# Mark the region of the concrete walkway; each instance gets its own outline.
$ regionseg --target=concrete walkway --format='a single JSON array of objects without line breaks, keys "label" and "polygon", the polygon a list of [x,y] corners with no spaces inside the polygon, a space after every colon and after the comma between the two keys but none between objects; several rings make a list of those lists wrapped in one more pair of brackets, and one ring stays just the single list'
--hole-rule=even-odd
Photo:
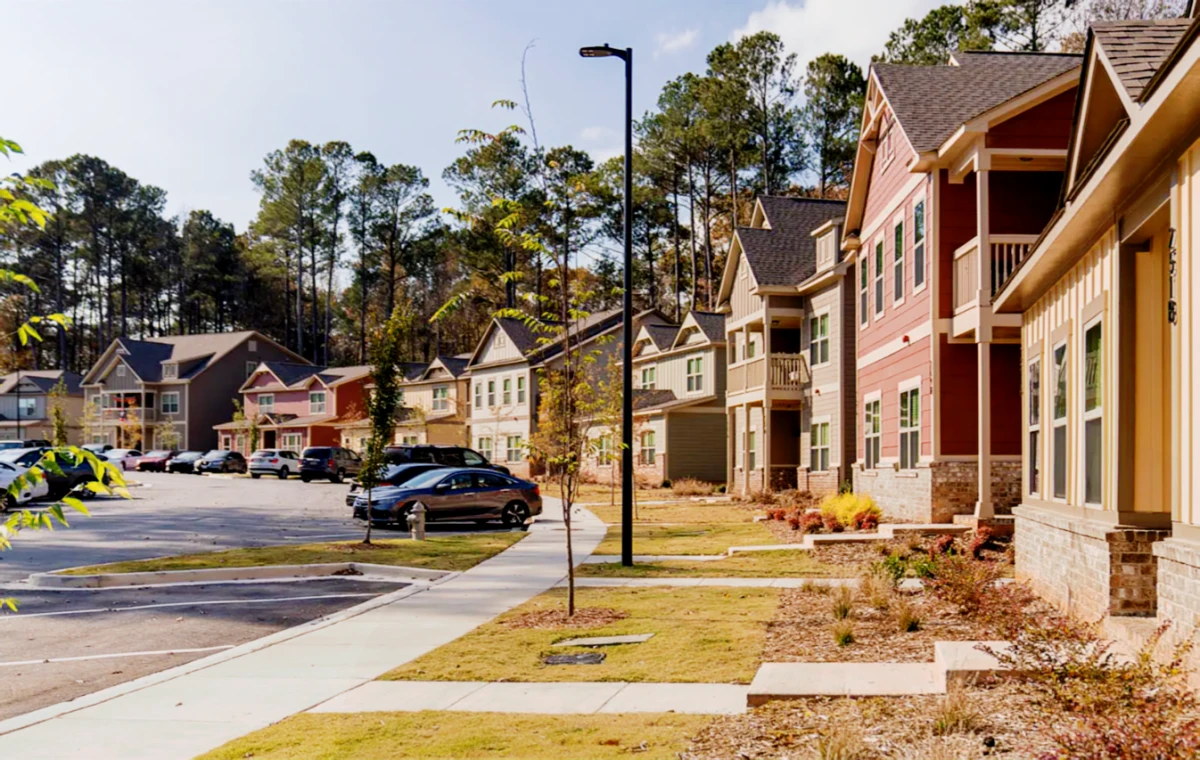
[{"label": "concrete walkway", "polygon": [[[0,743],[7,758],[37,759],[162,760],[193,758],[228,741],[328,701],[469,632],[485,622],[556,585],[565,575],[565,539],[556,501],[548,499],[546,514],[532,527],[529,536],[505,552],[443,583],[399,591],[355,608],[174,669],[0,723]],[[588,512],[579,512],[573,529],[576,557],[587,557],[604,537],[606,527]]]},{"label": "concrete walkway", "polygon": [[338,696],[310,710],[319,713],[351,713],[375,711],[410,711],[436,710],[555,714],[627,713],[632,712],[670,712],[696,714],[738,714],[746,711],[748,687],[744,685],[697,683],[553,682],[555,683],[374,681]]},{"label": "concrete walkway", "polygon": [[[612,578],[576,577],[577,588],[678,587],[740,587],[785,588],[823,587],[836,588],[842,586],[858,587],[859,579],[803,578],[694,577],[632,578]],[[557,585],[564,587],[567,583],[565,579]]]}]

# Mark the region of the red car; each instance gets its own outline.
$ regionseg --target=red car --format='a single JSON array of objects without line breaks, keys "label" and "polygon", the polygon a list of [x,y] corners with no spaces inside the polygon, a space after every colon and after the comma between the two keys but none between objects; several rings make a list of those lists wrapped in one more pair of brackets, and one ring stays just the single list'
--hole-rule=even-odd
[{"label": "red car", "polygon": [[164,472],[166,468],[166,462],[178,454],[179,450],[153,450],[136,459],[133,463],[133,469],[140,471],[151,471]]}]

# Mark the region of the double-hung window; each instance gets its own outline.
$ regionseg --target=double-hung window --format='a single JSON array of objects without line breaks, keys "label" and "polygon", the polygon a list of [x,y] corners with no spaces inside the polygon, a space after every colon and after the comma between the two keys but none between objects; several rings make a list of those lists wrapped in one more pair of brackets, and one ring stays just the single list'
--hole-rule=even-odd
[{"label": "double-hung window", "polygon": [[507,377],[502,380],[502,405],[511,405],[512,401],[512,378]]},{"label": "double-hung window", "polygon": [[904,247],[904,228],[903,221],[899,221],[894,228],[894,303],[901,303],[904,299],[905,274]]},{"label": "double-hung window", "polygon": [[860,302],[859,306],[860,318],[860,324],[864,326],[868,323],[869,317],[869,281],[868,262],[865,256],[860,258],[859,263],[860,285]]},{"label": "double-hung window", "polygon": [[876,243],[875,254],[875,315],[882,315],[884,308],[884,245],[882,239]]},{"label": "double-hung window", "polygon": [[703,391],[703,357],[699,356],[687,359],[686,365],[687,375],[687,392],[692,393]]},{"label": "double-hung window", "polygon": [[477,449],[487,460],[491,461],[493,450],[493,439],[490,437],[481,437],[477,438]]},{"label": "double-hung window", "polygon": [[613,460],[613,453],[612,438],[609,434],[596,439],[596,454],[597,464],[601,466],[608,466],[612,464]]},{"label": "double-hung window", "polygon": [[809,319],[810,328],[809,363],[810,367],[824,364],[829,361],[829,314],[823,314]]},{"label": "double-hung window", "polygon": [[[274,412],[274,393],[263,393],[258,395],[257,399],[259,411],[262,413],[269,414]],[[167,394],[164,394],[164,412],[166,411],[165,407]]]},{"label": "double-hung window", "polygon": [[1041,358],[1029,362],[1027,369],[1027,386],[1029,447],[1027,459],[1028,465],[1028,492],[1032,495],[1039,493],[1041,469],[1040,433],[1041,389]]},{"label": "double-hung window", "polygon": [[810,471],[825,471],[829,470],[830,454],[830,422],[811,424],[810,433],[810,462],[809,467]]},{"label": "double-hung window", "polygon": [[495,380],[487,380],[487,406],[493,409],[496,405],[496,385]]},{"label": "double-hung window", "polygon": [[323,391],[314,391],[309,393],[310,409],[310,414],[322,414],[326,413],[326,393]]},{"label": "double-hung window", "polygon": [[522,375],[517,377],[516,383],[517,387],[517,404],[524,404],[526,400],[526,377]]},{"label": "double-hung window", "polygon": [[483,405],[483,387],[482,383],[475,383],[474,388],[474,407],[477,409],[481,409]]},{"label": "double-hung window", "polygon": [[521,436],[513,436],[511,435],[507,437],[506,462],[515,463],[520,461],[523,447]]},{"label": "double-hung window", "polygon": [[[179,392],[165,392],[160,396],[161,408],[162,414],[178,414],[180,409],[179,396]],[[262,406],[261,401],[262,397],[260,394],[259,399],[259,408],[262,412]]]},{"label": "double-hung window", "polygon": [[434,386],[432,393],[432,407],[434,411],[447,411],[449,408],[448,386]]},{"label": "double-hung window", "polygon": [[1102,353],[1102,323],[1098,320],[1084,329],[1084,385],[1083,389],[1084,449],[1084,502],[1093,505],[1101,505],[1103,496],[1103,405],[1102,392],[1103,376]]},{"label": "double-hung window", "polygon": [[914,289],[920,289],[925,283],[925,202],[923,200],[916,203],[913,210],[914,260]]},{"label": "double-hung window", "polygon": [[642,389],[652,390],[656,388],[656,367],[643,367],[641,370],[640,380]]},{"label": "double-hung window", "polygon": [[919,461],[920,451],[920,387],[915,387],[910,389],[901,391],[899,395],[900,465],[901,469],[914,469]]},{"label": "double-hung window", "polygon": [[1068,366],[1067,345],[1065,342],[1056,346],[1053,351],[1054,379],[1053,417],[1052,421],[1053,431],[1053,498],[1065,499],[1067,495],[1067,449],[1068,437],[1067,432],[1068,402],[1067,398],[1068,386]]},{"label": "double-hung window", "polygon": [[878,467],[881,454],[881,403],[879,399],[866,402],[864,409],[864,445],[865,465],[868,469]]},{"label": "double-hung window", "polygon": [[748,438],[747,445],[748,460],[747,465],[747,470],[753,470],[757,469],[757,431],[751,430],[747,434]]},{"label": "double-hung window", "polygon": [[640,461],[642,465],[651,466],[655,464],[656,460],[656,438],[655,431],[651,430],[646,430],[641,433],[640,440]]}]

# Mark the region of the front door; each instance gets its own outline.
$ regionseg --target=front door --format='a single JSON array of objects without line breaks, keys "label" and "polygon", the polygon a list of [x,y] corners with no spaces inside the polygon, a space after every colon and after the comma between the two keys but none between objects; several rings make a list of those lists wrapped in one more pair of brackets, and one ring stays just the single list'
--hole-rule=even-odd
[{"label": "front door", "polygon": [[277,448],[276,439],[277,435],[275,430],[265,430],[262,435],[263,437],[263,444],[262,448],[267,449],[272,449]]}]

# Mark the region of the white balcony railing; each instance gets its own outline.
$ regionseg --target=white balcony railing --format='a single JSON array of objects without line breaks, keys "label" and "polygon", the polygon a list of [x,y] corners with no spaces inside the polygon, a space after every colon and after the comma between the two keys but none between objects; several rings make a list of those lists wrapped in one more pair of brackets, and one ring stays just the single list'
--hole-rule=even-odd
[{"label": "white balcony railing", "polygon": [[808,380],[808,370],[806,358],[801,354],[789,354],[775,353],[770,356],[770,382],[772,390],[799,391]]},{"label": "white balcony railing", "polygon": [[989,303],[999,289],[1022,263],[1036,239],[1037,235],[990,235],[988,239],[986,263],[981,266],[978,238],[974,238],[958,248],[954,253],[953,268],[953,309],[956,314],[980,303],[980,294],[985,294],[985,303]]}]

